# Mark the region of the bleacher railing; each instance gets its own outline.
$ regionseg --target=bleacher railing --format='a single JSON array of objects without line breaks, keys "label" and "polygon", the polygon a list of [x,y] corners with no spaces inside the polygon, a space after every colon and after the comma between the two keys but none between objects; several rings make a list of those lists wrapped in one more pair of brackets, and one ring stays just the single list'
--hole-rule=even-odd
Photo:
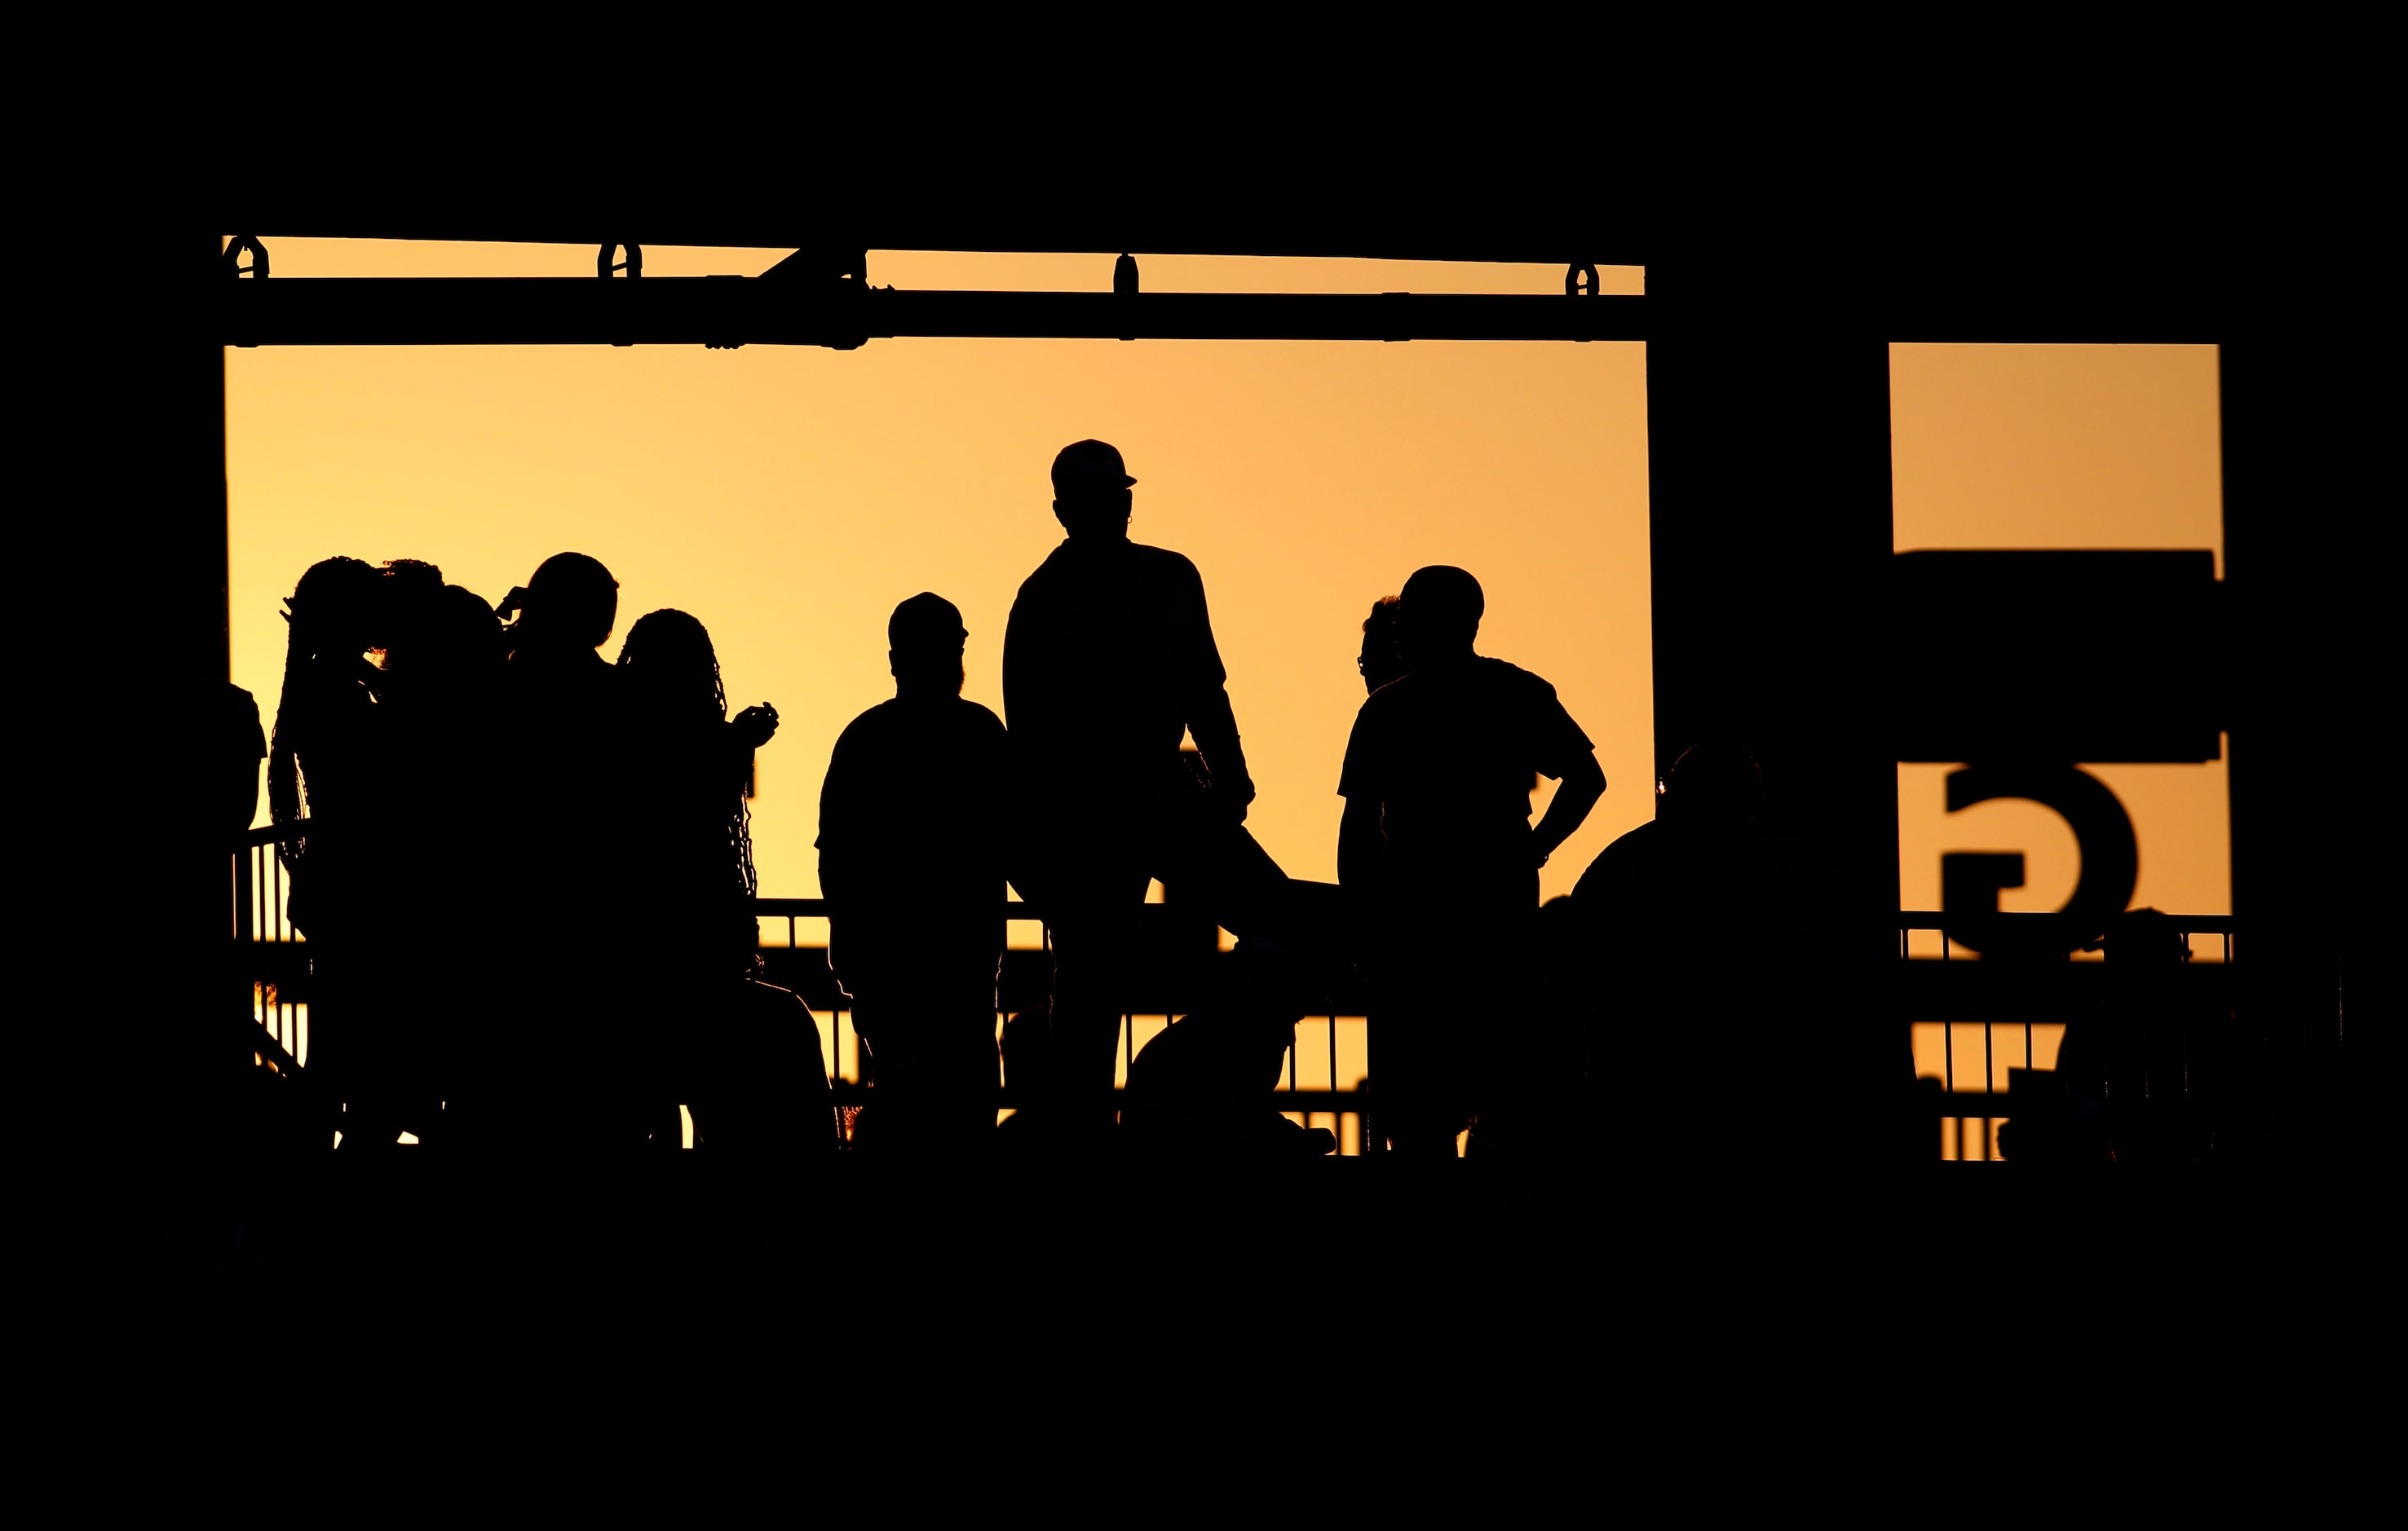
[{"label": "bleacher railing", "polygon": [[[2000,1014],[1980,960],[1950,938],[1940,911],[1904,911],[1897,918],[1900,992],[1886,1019],[1910,1025],[1920,1074],[1939,1086],[1931,1099],[1942,1134],[1942,1158],[1979,1161],[1998,1158],[1998,1129],[2007,1119],[2007,1069],[2049,1070],[2069,1013]],[[307,939],[288,918],[290,882],[276,851],[281,835],[272,827],[251,831],[232,855],[231,931],[262,1033],[262,1059],[293,1070],[307,1066],[308,1036]],[[1376,1151],[1368,1085],[1370,1029],[1358,1004],[1335,1003],[1307,1017],[1291,1045],[1279,1088],[1280,1105],[1300,1123],[1329,1126],[1346,1155]],[[825,938],[806,945],[806,924],[824,925],[830,912],[825,899],[764,897],[754,901],[767,978],[801,994],[819,1023],[823,1059],[840,1105],[862,1105],[875,1088],[844,993],[827,965]],[[1000,913],[1020,943],[1006,952],[997,984],[997,1040],[1007,1015],[1042,1004],[1050,964],[1049,932],[1035,909],[1013,900]],[[2230,916],[2175,916],[2187,961],[2229,976],[2235,960],[2235,922]],[[1120,1063],[1124,1078],[1139,1049],[1176,1013],[1168,1004],[1160,1013],[1140,1011],[1123,1016]],[[997,1095],[999,1111],[1018,1105],[1008,1084]]]}]

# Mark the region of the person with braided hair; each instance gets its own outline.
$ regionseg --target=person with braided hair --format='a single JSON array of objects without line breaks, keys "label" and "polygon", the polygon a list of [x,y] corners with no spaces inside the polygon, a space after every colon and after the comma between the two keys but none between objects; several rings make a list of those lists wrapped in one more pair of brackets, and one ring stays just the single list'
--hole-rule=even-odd
[{"label": "person with braided hair", "polygon": [[[695,1099],[713,1093],[697,1079],[709,1032],[728,1029],[723,1001],[753,969],[758,934],[751,904],[757,892],[747,805],[755,751],[772,738],[780,722],[775,708],[763,703],[728,717],[724,686],[710,634],[699,621],[682,610],[662,609],[644,616],[630,628],[618,660],[635,725],[629,792],[636,823],[632,847],[644,1012],[641,1046],[666,1057],[667,1078],[678,1082],[700,1129],[709,1113]],[[655,1142],[677,1143],[676,1097],[671,1095],[647,1104]],[[719,1023],[695,1024],[696,1009]]]}]

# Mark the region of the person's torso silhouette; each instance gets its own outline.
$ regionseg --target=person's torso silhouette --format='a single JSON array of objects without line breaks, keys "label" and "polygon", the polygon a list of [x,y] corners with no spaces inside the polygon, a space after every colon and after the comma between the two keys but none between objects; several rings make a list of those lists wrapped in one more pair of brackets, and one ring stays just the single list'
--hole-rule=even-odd
[{"label": "person's torso silhouette", "polygon": [[1217,786],[1241,800],[1252,796],[1199,572],[1182,554],[1127,540],[1128,480],[1113,450],[1091,441],[1066,449],[1055,463],[1056,509],[1070,536],[1024,581],[1011,610],[1003,659],[1005,702],[1025,789],[1068,821],[1108,821],[1185,773],[1179,758],[1182,736],[1191,731]]},{"label": "person's torso silhouette", "polygon": [[1367,698],[1351,737],[1340,794],[1379,801],[1384,842],[1393,872],[1424,892],[1462,898],[1525,900],[1535,907],[1537,868],[1529,819],[1534,772],[1560,778],[1592,748],[1544,680],[1500,659],[1468,655],[1413,671]]},{"label": "person's torso silhouette", "polygon": [[995,982],[1005,933],[1007,778],[1006,730],[991,710],[959,696],[966,630],[953,605],[925,592],[900,604],[890,623],[890,655],[898,694],[859,715],[838,737],[821,797],[820,872],[831,910],[831,963],[854,1001],[855,1028],[869,1043],[875,1083],[866,1146],[927,1155],[972,1152],[993,1128],[996,1075]]}]

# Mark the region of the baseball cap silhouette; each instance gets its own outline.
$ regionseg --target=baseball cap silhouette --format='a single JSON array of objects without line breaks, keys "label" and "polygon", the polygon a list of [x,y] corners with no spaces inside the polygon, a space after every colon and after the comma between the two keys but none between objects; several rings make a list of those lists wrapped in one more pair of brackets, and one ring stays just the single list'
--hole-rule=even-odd
[{"label": "baseball cap silhouette", "polygon": [[1057,494],[1070,488],[1128,488],[1138,481],[1126,473],[1123,457],[1116,448],[1100,440],[1087,439],[1068,445],[1057,454],[1051,470],[1052,480]]},{"label": "baseball cap silhouette", "polygon": [[891,616],[888,630],[891,650],[912,650],[959,648],[968,636],[960,612],[954,605],[933,593],[923,592],[901,602]]}]

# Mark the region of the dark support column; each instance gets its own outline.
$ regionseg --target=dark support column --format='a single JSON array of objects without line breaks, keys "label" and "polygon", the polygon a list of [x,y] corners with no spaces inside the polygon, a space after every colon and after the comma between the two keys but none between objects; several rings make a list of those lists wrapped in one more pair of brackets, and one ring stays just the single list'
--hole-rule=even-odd
[{"label": "dark support column", "polygon": [[2396,861],[2383,741],[2398,708],[2372,660],[2374,549],[2397,484],[2379,490],[2367,467],[2372,443],[2390,437],[2351,358],[2321,335],[2311,341],[2259,339],[2228,343],[2220,349],[2226,587],[2231,628],[2229,780],[2235,913],[2242,923],[2237,951],[2246,1031],[2274,1046],[2275,1089],[2286,1095],[2286,1152],[2353,1155],[2331,1133],[2372,1135],[2354,1110],[2350,1021],[2361,1031],[2379,1003],[2369,988],[2397,989],[2367,962],[2376,866]]},{"label": "dark support column", "polygon": [[1885,707],[1885,596],[1892,550],[1887,345],[1869,324],[1851,324],[1843,275],[1826,280],[1770,259],[1744,266],[1722,260],[1649,266],[1648,286],[1659,336],[1647,347],[1656,734],[1659,778],[1684,748],[1712,735],[1742,740],[1762,763],[1776,820],[1816,842],[1847,875],[1864,909],[1895,909],[1898,903],[1896,778]]},{"label": "dark support column", "polygon": [[106,494],[68,513],[103,518],[107,550],[74,576],[93,594],[83,627],[108,654],[106,685],[89,699],[97,750],[117,765],[111,794],[95,810],[116,882],[115,906],[93,913],[114,931],[120,960],[92,982],[105,1009],[131,1111],[120,1130],[150,1193],[207,1164],[231,1118],[247,1063],[238,996],[226,983],[230,904],[227,693],[229,660],[224,354],[210,328],[219,243],[195,238],[123,260],[122,334],[82,425],[106,465],[93,476]]},{"label": "dark support column", "polygon": [[1758,960],[1777,951],[1791,966],[1767,987],[1763,1005],[1717,1009],[1708,974],[1696,1012],[1648,1016],[1638,1024],[1714,1027],[1718,1043],[1760,1074],[1734,1080],[1723,1118],[1690,1124],[1700,1137],[1755,1134],[1762,1152],[1687,1193],[1728,1224],[1713,1261],[1727,1270],[1760,1269],[1813,1247],[1826,1262],[1770,1295],[1758,1283],[1728,1297],[1715,1322],[1746,1325],[1748,1350],[1804,1373],[1845,1366],[1859,1396],[1887,1391],[1897,1372],[1876,1337],[1894,1325],[1884,1294],[1898,1266],[1899,1175],[1934,1148],[1929,1119],[1913,1120],[1910,1036],[1898,1013],[1896,766],[1885,702],[1885,606],[1892,551],[1887,346],[1878,324],[1852,313],[1844,273],[1813,272],[1767,249],[1748,265],[1725,259],[1649,265],[1648,390],[1656,743],[1660,773],[1690,744],[1713,737],[1744,743],[1763,767],[1773,823],[1816,844],[1846,881],[1854,918],[1769,928],[1742,914],[1748,890],[1731,887],[1723,937]]}]

